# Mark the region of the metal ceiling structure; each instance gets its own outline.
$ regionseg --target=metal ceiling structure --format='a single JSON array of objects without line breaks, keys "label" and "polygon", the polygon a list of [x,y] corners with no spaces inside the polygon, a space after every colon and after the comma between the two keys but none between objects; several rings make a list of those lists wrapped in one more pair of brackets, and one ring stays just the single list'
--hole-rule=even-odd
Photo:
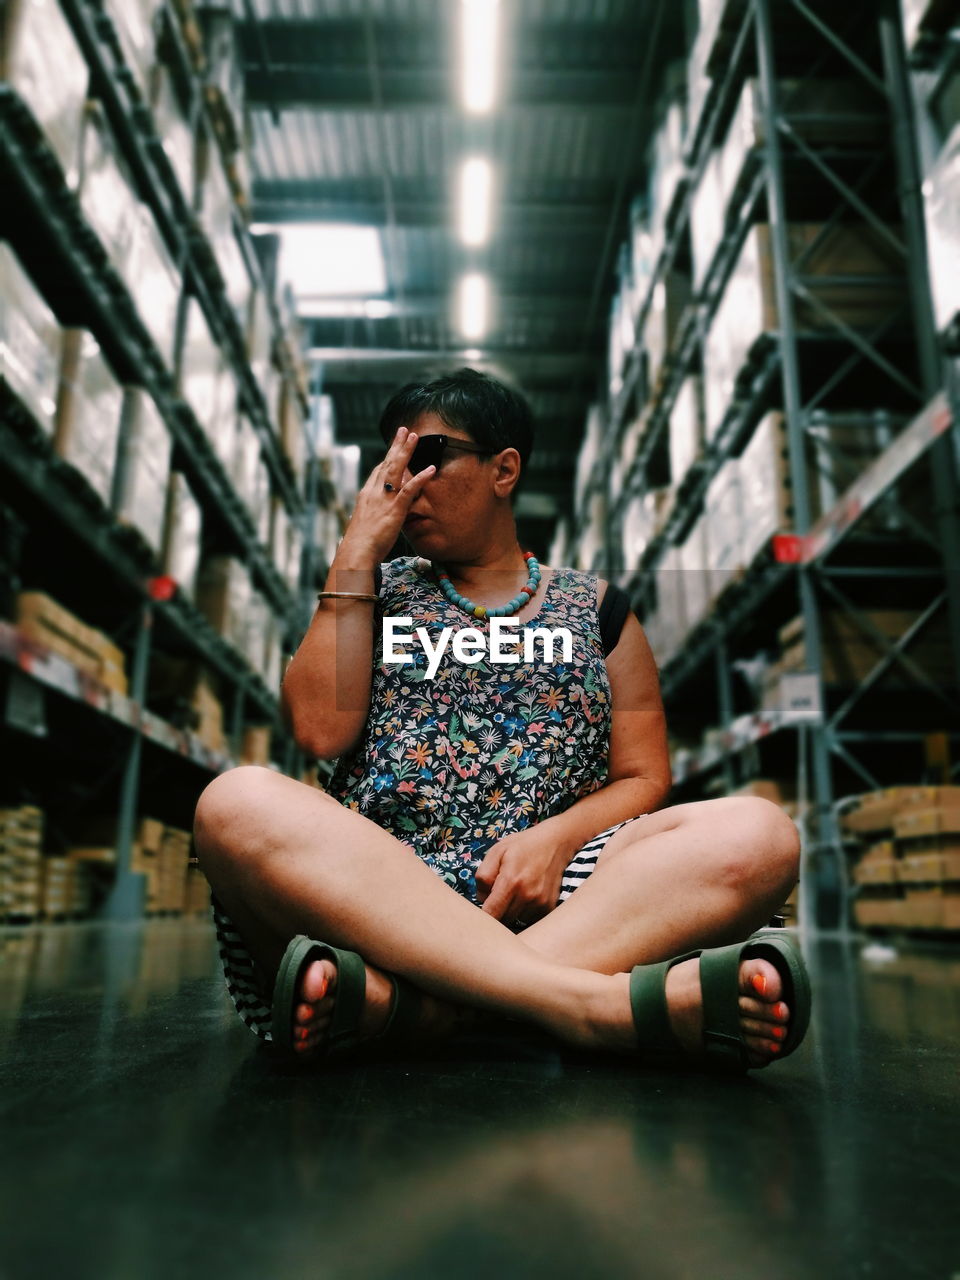
[{"label": "metal ceiling structure", "polygon": [[[364,476],[377,459],[379,410],[395,388],[414,377],[468,363],[512,380],[530,397],[537,419],[538,439],[519,512],[522,536],[545,551],[554,517],[572,509],[571,481],[588,405],[601,389],[617,248],[627,233],[629,202],[645,187],[645,156],[668,66],[685,55],[683,7],[672,0],[502,0],[500,87],[494,109],[487,116],[469,116],[459,103],[457,44],[460,0],[233,0],[242,40],[253,140],[253,217],[271,223],[319,220],[375,226],[381,230],[392,316],[306,321],[310,346],[322,354],[323,387],[335,398],[338,440],[361,444]],[[457,240],[455,180],[461,162],[473,154],[490,158],[495,174],[492,236],[485,248],[468,250]],[[456,331],[454,308],[455,281],[468,269],[483,270],[491,280],[493,313],[488,334],[474,349]]]}]

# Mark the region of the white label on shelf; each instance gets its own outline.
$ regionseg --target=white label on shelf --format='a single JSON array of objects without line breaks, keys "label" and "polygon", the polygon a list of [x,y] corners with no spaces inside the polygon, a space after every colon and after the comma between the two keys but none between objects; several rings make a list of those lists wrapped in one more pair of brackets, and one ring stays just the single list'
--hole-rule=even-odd
[{"label": "white label on shelf", "polygon": [[782,719],[785,724],[814,723],[822,721],[823,713],[820,681],[816,672],[805,672],[783,675],[780,684],[780,692]]}]

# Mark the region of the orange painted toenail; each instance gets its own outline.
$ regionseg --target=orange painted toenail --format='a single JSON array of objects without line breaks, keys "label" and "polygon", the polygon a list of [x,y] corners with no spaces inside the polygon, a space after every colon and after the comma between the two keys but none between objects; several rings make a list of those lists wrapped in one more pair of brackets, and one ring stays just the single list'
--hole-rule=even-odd
[{"label": "orange painted toenail", "polygon": [[782,1039],[786,1037],[787,1033],[785,1028],[776,1027],[772,1029],[772,1034],[778,1039]]},{"label": "orange painted toenail", "polygon": [[772,1043],[769,1047],[769,1052],[776,1054],[780,1052],[782,1047],[779,1043]]},{"label": "orange painted toenail", "polygon": [[774,1009],[774,1016],[781,1018],[786,1018],[788,1012],[787,1007],[784,1003],[781,1002],[776,1005]]},{"label": "orange painted toenail", "polygon": [[766,979],[763,975],[757,974],[750,980],[755,990],[761,995],[765,994],[767,985]]}]

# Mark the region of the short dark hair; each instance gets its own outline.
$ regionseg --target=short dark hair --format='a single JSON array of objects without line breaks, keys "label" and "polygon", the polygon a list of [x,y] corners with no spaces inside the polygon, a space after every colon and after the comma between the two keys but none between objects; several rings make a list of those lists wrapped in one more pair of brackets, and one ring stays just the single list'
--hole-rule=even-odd
[{"label": "short dark hair", "polygon": [[494,454],[511,447],[517,450],[521,463],[521,475],[514,494],[522,481],[534,441],[533,415],[528,402],[521,393],[491,376],[467,367],[427,382],[413,382],[406,385],[393,396],[383,410],[379,425],[380,434],[386,443],[390,442],[400,426],[409,426],[423,413],[435,413],[445,425],[465,432],[476,443]]}]

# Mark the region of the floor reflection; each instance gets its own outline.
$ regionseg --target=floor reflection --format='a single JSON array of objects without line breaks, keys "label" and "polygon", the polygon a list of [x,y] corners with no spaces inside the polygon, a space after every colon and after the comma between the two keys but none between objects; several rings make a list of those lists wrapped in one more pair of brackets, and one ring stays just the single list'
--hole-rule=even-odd
[{"label": "floor reflection", "polygon": [[387,1059],[307,1069],[275,1060],[237,1021],[222,983],[212,931],[206,922],[163,920],[135,926],[65,926],[0,934],[0,1037],[5,1161],[0,1169],[0,1230],[10,1275],[66,1273],[91,1276],[198,1275],[225,1263],[240,1277],[429,1278],[435,1276],[668,1277],[951,1276],[960,1258],[956,1230],[960,1015],[960,956],[940,949],[864,947],[862,940],[807,940],[815,993],[812,1034],[792,1059],[742,1080],[643,1070],[627,1060],[569,1053],[543,1035],[518,1031],[461,1041],[436,1059]]}]

